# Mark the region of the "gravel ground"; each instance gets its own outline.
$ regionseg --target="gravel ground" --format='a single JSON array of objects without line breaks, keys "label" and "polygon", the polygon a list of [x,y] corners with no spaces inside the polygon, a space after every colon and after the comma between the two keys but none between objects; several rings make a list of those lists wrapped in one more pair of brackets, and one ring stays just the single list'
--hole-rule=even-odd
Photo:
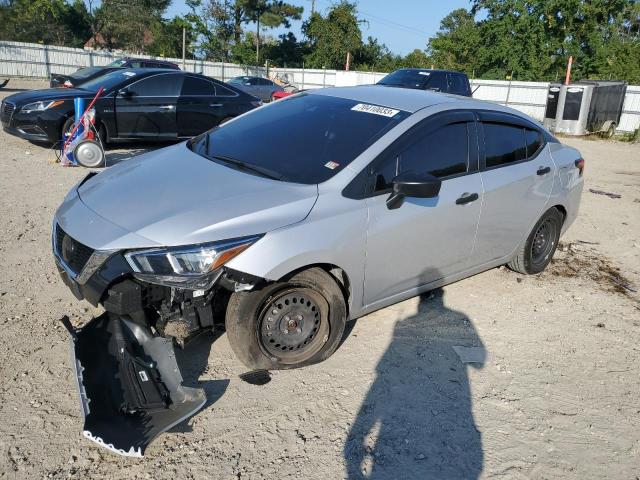
[{"label": "gravel ground", "polygon": [[[586,185],[579,218],[567,234],[550,270],[536,277],[525,277],[500,267],[359,319],[337,353],[325,363],[300,370],[273,373],[272,381],[262,386],[247,384],[237,377],[246,370],[234,357],[225,336],[200,339],[188,349],[187,376],[205,387],[209,401],[202,412],[155,440],[143,460],[120,458],[81,438],[82,421],[70,366],[67,335],[58,319],[67,314],[78,325],[100,312],[76,300],[58,278],[50,251],[50,219],[67,190],[87,172],[50,163],[51,154],[43,148],[0,132],[0,193],[2,200],[0,237],[0,478],[211,478],[222,479],[349,478],[599,478],[638,479],[640,475],[640,295],[640,146],[614,142],[564,139],[581,150],[586,160]],[[124,160],[131,150],[109,150],[110,160]],[[622,195],[617,199],[589,192],[589,188]],[[11,82],[8,87],[36,88],[41,84]],[[465,364],[460,359],[475,356],[476,363]],[[11,89],[0,90],[0,96],[11,94]]]}]

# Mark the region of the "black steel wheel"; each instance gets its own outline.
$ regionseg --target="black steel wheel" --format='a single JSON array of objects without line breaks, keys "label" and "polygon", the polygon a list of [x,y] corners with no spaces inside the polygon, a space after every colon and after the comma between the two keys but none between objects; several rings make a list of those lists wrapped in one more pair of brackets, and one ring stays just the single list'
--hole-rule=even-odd
[{"label": "black steel wheel", "polygon": [[555,207],[550,209],[542,215],[523,244],[518,251],[516,257],[507,265],[513,270],[525,274],[536,274],[542,272],[550,262],[557,247],[564,218],[562,213]]},{"label": "black steel wheel", "polygon": [[531,245],[531,259],[534,264],[538,264],[544,262],[554,248],[555,246],[557,224],[550,218],[546,217],[536,230]]},{"label": "black steel wheel", "polygon": [[329,357],[337,348],[344,332],[346,321],[346,304],[341,288],[330,274],[319,268],[313,268],[297,273],[285,281],[270,283],[249,292],[237,292],[231,295],[227,308],[225,324],[230,344],[237,357],[249,368],[265,370],[295,368],[317,363]]},{"label": "black steel wheel", "polygon": [[293,288],[282,291],[267,301],[260,315],[260,346],[269,357],[278,357],[282,363],[297,363],[310,358],[321,349],[323,343],[327,341],[329,332],[328,313],[328,306],[325,299],[318,293],[308,288]]}]

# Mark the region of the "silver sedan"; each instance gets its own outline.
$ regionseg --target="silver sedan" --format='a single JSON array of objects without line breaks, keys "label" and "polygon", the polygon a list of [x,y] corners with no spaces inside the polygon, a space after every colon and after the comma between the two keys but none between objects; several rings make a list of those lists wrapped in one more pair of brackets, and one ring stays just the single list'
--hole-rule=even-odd
[{"label": "silver sedan", "polygon": [[[251,369],[285,369],[313,364],[328,358],[339,346],[346,322],[421,293],[504,264],[523,274],[538,274],[549,264],[561,235],[577,217],[582,190],[584,161],[577,150],[563,145],[543,127],[520,112],[493,104],[439,93],[365,86],[307,91],[247,113],[189,141],[142,155],[85,179],[69,193],[54,217],[53,250],[62,278],[79,299],[103,305],[107,313],[74,334],[76,361],[82,368],[83,396],[107,396],[101,383],[90,380],[97,377],[119,381],[117,361],[110,371],[95,359],[103,351],[130,351],[128,359],[146,358],[142,381],[156,382],[184,418],[201,406],[200,400],[181,404],[179,399],[200,397],[179,384],[170,347],[158,341],[182,331],[186,337],[224,322],[232,348],[240,360]],[[105,442],[110,431],[88,423],[84,429]],[[145,420],[159,432],[167,429],[171,422],[155,418]],[[133,436],[122,449],[142,447],[150,440]],[[151,384],[127,385],[121,389],[136,391]],[[129,401],[129,412],[145,407]],[[91,403],[93,413],[103,404]],[[135,374],[128,382],[141,382]]]}]

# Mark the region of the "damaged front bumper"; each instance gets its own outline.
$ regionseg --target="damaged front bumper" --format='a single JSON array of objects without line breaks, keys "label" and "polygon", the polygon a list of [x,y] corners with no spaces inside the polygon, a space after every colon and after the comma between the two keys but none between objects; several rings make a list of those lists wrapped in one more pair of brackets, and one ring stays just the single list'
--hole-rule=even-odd
[{"label": "damaged front bumper", "polygon": [[129,318],[106,312],[79,329],[74,329],[68,320],[64,322],[72,337],[72,360],[84,417],[83,436],[115,453],[126,456],[141,457],[149,444],[156,436],[193,415],[204,406],[207,397],[202,389],[185,386],[177,363],[172,339],[156,335],[148,327]]}]

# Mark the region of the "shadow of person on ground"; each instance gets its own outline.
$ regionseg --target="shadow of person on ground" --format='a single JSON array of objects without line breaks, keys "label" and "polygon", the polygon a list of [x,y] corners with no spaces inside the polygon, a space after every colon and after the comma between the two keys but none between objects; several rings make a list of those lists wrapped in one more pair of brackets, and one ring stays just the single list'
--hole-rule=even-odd
[{"label": "shadow of person on ground", "polygon": [[[225,332],[221,329],[217,329],[214,331],[205,331],[189,342],[184,349],[175,348],[176,358],[183,380],[182,385],[194,388],[202,388],[206,396],[206,403],[195,416],[200,412],[206,409],[217,402],[225,392],[230,382],[230,379],[209,380],[201,381],[200,378],[207,370],[210,352],[213,345]],[[189,424],[189,419],[178,424],[168,431],[175,432],[188,432],[192,430]]]},{"label": "shadow of person on ground", "polygon": [[[444,291],[438,290],[421,296],[416,314],[396,322],[392,341],[377,367],[377,376],[362,404],[348,435],[344,450],[349,479],[470,479],[477,478],[482,471],[483,455],[481,436],[474,422],[467,366],[462,363],[453,346],[482,347],[482,343],[468,317],[463,313],[447,308],[443,303]],[[483,348],[475,348],[477,363],[469,364],[476,368],[482,368],[485,354]]]}]

